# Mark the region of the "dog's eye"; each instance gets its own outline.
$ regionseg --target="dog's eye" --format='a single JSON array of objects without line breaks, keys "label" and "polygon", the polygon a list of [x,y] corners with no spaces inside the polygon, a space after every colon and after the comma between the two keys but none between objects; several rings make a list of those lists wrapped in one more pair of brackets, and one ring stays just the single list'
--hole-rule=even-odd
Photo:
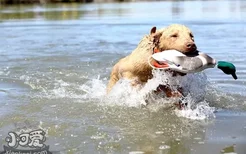
[{"label": "dog's eye", "polygon": [[190,37],[193,38],[194,38],[194,37],[192,33],[190,33]]},{"label": "dog's eye", "polygon": [[175,38],[179,36],[176,34],[173,34],[170,36]]}]

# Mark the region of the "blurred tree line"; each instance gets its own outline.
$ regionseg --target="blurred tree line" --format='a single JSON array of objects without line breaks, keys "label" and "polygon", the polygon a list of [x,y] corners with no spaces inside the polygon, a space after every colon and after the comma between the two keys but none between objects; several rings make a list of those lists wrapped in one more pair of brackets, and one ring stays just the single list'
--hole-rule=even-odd
[{"label": "blurred tree line", "polygon": [[66,2],[64,3],[73,2],[85,3],[98,2],[118,2],[131,1],[135,1],[133,0],[0,0],[0,4],[21,4],[36,3],[44,4],[45,3],[53,3]]}]

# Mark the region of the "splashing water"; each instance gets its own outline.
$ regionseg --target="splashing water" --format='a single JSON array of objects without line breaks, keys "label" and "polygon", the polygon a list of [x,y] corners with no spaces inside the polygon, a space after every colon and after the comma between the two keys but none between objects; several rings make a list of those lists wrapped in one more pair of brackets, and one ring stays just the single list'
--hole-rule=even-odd
[{"label": "splashing water", "polygon": [[86,91],[86,97],[89,99],[99,99],[102,106],[103,105],[115,105],[131,107],[146,107],[152,110],[157,110],[161,108],[168,108],[172,107],[175,102],[179,101],[178,98],[166,98],[162,96],[158,95],[152,92],[161,84],[165,85],[168,83],[172,90],[177,90],[178,87],[183,87],[184,93],[185,95],[182,101],[188,104],[186,109],[182,110],[175,110],[175,112],[178,116],[185,117],[191,119],[205,119],[210,117],[214,117],[214,108],[209,106],[208,102],[206,102],[205,97],[207,85],[208,84],[206,75],[203,73],[191,74],[181,77],[182,76],[173,77],[168,73],[154,69],[153,74],[153,78],[149,80],[146,84],[141,87],[132,87],[129,80],[123,79],[116,83],[109,95],[105,95],[106,87],[104,83],[98,79],[94,79],[88,82],[80,87],[81,90]]},{"label": "splashing water", "polygon": [[[28,85],[33,89],[40,90],[40,95],[33,95],[39,97],[46,97],[50,99],[65,98],[86,102],[91,101],[96,102],[100,105],[135,107],[139,108],[144,107],[148,108],[152,111],[156,111],[163,108],[166,109],[173,108],[175,103],[179,102],[179,98],[168,98],[163,95],[153,93],[160,84],[164,85],[168,84],[172,90],[177,91],[178,87],[183,87],[184,98],[182,98],[182,102],[188,104],[184,110],[174,110],[177,116],[185,117],[191,119],[205,119],[210,117],[214,117],[213,111],[214,113],[215,108],[209,106],[208,102],[205,99],[206,91],[208,83],[205,73],[189,74],[185,76],[180,76],[174,77],[170,74],[163,71],[157,70],[153,70],[153,78],[151,79],[144,85],[136,87],[132,87],[129,80],[123,79],[117,82],[110,93],[111,94],[106,95],[106,90],[107,78],[101,79],[100,80],[100,76],[95,79],[91,79],[81,85],[77,84],[78,83],[65,82],[64,79],[54,79],[52,83],[50,80],[41,80],[36,77],[32,78],[31,76],[21,76],[19,80],[24,80],[24,83]],[[44,82],[46,84],[40,84],[40,82]],[[42,86],[39,85],[46,85]]]}]

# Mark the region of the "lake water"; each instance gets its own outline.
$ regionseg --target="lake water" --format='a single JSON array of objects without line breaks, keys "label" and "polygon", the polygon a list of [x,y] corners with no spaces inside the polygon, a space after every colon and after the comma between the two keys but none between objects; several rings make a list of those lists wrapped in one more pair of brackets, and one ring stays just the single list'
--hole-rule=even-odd
[{"label": "lake water", "polygon": [[[58,151],[62,153],[127,153],[190,154],[218,154],[222,153],[241,154],[246,154],[246,73],[246,1],[221,1],[179,1],[120,3],[96,4],[76,4],[22,5],[0,6],[0,116],[0,145],[6,145],[5,139],[9,131],[16,131],[22,128],[36,129],[40,127],[46,130],[47,136],[45,144],[50,146],[50,151]],[[151,27],[161,28],[173,23],[178,23],[186,25],[193,31],[198,49],[217,59],[232,62],[237,68],[238,81],[216,69],[209,69],[202,73],[184,77],[190,87],[190,93],[187,97],[187,101],[194,106],[185,111],[178,111],[166,108],[167,100],[155,98],[151,105],[147,107],[142,107],[142,101],[149,87],[145,87],[141,92],[131,91],[125,80],[118,84],[111,97],[105,96],[105,90],[112,67],[119,59],[129,54],[137,45],[143,36],[149,33]],[[157,76],[148,84],[150,87],[157,83],[161,72],[156,72]],[[195,100],[198,95],[198,101]]]}]

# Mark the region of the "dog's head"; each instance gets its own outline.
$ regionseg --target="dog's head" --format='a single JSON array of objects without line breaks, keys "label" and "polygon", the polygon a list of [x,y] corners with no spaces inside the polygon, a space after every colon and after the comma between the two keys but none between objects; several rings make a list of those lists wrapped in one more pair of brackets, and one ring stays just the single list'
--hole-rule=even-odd
[{"label": "dog's head", "polygon": [[159,49],[161,51],[170,50],[172,49],[177,50],[185,54],[195,54],[198,52],[197,49],[196,45],[194,41],[194,37],[190,29],[183,25],[175,24],[174,24],[160,30],[156,30],[156,27],[153,27],[151,30],[150,34],[153,39],[154,42]]}]

